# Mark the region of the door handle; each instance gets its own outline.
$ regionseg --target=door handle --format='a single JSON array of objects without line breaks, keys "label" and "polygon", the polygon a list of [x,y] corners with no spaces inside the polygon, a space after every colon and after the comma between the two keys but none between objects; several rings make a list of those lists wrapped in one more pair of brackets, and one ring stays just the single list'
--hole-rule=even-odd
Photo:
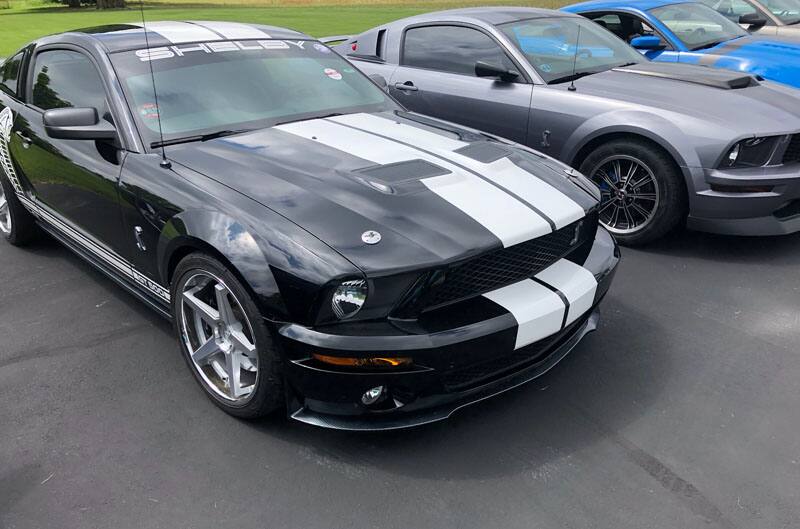
[{"label": "door handle", "polygon": [[419,90],[411,81],[407,81],[404,83],[399,83],[399,82],[394,84],[394,88],[401,91],[410,92],[415,92]]},{"label": "door handle", "polygon": [[16,135],[20,138],[23,143],[23,145],[26,149],[28,147],[32,144],[32,140],[21,132],[20,131],[16,131]]}]

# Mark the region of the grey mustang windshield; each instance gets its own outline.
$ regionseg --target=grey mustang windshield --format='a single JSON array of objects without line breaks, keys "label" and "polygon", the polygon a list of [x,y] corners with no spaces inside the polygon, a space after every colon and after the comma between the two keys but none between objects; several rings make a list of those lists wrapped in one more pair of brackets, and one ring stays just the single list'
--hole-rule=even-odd
[{"label": "grey mustang windshield", "polygon": [[[383,111],[397,108],[396,104],[365,76],[322,44],[311,41],[246,40],[187,44],[122,52],[111,54],[112,61],[141,132],[147,144],[158,141],[159,115],[166,142],[188,139],[202,140],[240,131],[267,127],[280,123],[340,114]],[[150,63],[154,70],[157,102],[150,74]]]},{"label": "grey mustang windshield", "polygon": [[651,9],[649,12],[669,29],[685,45],[691,50],[697,50],[712,47],[730,40],[749,34],[738,25],[708,6],[702,4],[682,3]]},{"label": "grey mustang windshield", "polygon": [[642,56],[620,39],[593,22],[577,17],[533,19],[510,23],[499,26],[519,50],[523,53],[545,82],[549,84],[568,81],[575,78],[643,61]]}]

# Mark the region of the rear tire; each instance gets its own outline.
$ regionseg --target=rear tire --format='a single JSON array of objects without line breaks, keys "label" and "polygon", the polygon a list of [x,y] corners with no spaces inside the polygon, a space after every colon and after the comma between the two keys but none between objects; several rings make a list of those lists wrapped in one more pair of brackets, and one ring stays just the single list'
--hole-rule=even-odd
[{"label": "rear tire", "polygon": [[684,221],[687,213],[687,192],[682,173],[671,157],[661,149],[645,141],[630,138],[613,140],[600,146],[590,153],[581,164],[580,170],[600,186],[602,198],[600,209],[601,222],[621,244],[640,245],[659,239]]},{"label": "rear tire", "polygon": [[239,418],[254,419],[274,412],[285,403],[280,358],[270,331],[248,291],[231,271],[217,259],[201,253],[193,253],[180,261],[175,271],[171,289],[173,312],[178,339],[185,359],[196,380],[209,398],[224,411]]},{"label": "rear tire", "polygon": [[39,232],[33,215],[24,208],[7,177],[0,170],[0,232],[8,242],[15,246],[23,246],[36,239]]}]

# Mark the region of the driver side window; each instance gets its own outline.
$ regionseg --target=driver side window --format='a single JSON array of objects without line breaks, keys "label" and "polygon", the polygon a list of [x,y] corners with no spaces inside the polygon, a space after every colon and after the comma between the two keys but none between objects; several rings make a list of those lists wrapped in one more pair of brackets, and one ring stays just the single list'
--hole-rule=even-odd
[{"label": "driver side window", "polygon": [[81,108],[95,108],[101,116],[105,112],[106,104],[105,91],[100,77],[93,63],[83,54],[68,50],[52,50],[39,53],[36,57],[32,81],[31,104],[43,110],[68,107]]},{"label": "driver side window", "polygon": [[465,75],[475,76],[475,65],[479,60],[511,70],[516,68],[504,50],[490,37],[484,33],[475,29],[459,26],[443,26],[427,26],[408,29],[405,33],[402,60],[402,65]]},{"label": "driver side window", "polygon": [[664,41],[663,37],[654,30],[647,22],[636,16],[625,13],[606,13],[608,14],[592,15],[590,18],[596,23],[607,29],[626,42],[630,43],[632,39],[642,36],[655,36],[660,37]]},{"label": "driver side window", "polygon": [[738,23],[741,16],[749,14],[756,14],[759,12],[753,6],[744,0],[700,0],[700,1],[736,23]]}]

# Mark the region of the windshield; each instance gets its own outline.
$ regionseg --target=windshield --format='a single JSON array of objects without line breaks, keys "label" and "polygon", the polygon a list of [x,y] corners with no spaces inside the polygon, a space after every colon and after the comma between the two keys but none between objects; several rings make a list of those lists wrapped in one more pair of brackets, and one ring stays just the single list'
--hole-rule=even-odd
[{"label": "windshield", "polygon": [[697,50],[709,47],[749,34],[737,24],[706,5],[690,3],[682,3],[651,9],[650,13],[667,27],[686,46],[691,50]]},{"label": "windshield", "polygon": [[[596,73],[620,66],[644,61],[640,54],[614,35],[593,22],[577,17],[564,17],[526,20],[510,23],[499,26],[519,50],[523,53],[545,82],[550,83],[564,82],[580,76]],[[580,27],[580,39],[577,38]],[[573,77],[573,66],[576,75]]]},{"label": "windshield", "polygon": [[[158,140],[159,116],[166,141],[183,137],[268,127],[282,122],[338,114],[379,111],[399,108],[388,96],[368,79],[327,47],[312,41],[246,40],[233,42],[218,41],[202,44],[190,44],[115,53],[111,58],[141,132],[148,145]],[[150,73],[150,63],[153,67],[157,91],[157,105]]]},{"label": "windshield", "polygon": [[800,0],[761,0],[761,2],[772,14],[780,19],[784,24],[791,25],[800,23]]}]

